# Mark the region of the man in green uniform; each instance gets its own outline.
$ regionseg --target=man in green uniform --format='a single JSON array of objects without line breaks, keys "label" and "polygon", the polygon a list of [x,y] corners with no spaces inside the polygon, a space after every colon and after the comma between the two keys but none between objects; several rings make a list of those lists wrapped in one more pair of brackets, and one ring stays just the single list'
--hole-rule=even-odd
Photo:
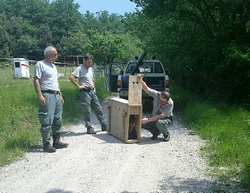
[{"label": "man in green uniform", "polygon": [[[34,74],[34,86],[38,97],[39,103],[39,118],[41,126],[41,132],[43,144],[43,148],[45,152],[51,153],[56,152],[56,149],[65,148],[69,145],[60,141],[60,131],[62,123],[62,119],[63,103],[64,101],[59,88],[58,77],[56,66],[53,64],[57,58],[57,49],[49,45],[44,51],[45,60],[40,61],[35,65]],[[50,143],[51,135],[52,131],[53,143],[52,147]]]},{"label": "man in green uniform", "polygon": [[172,124],[173,110],[174,103],[170,96],[169,92],[164,91],[162,92],[157,91],[148,87],[141,77],[140,81],[141,81],[143,89],[147,94],[153,98],[153,106],[152,117],[142,119],[142,128],[143,128],[151,132],[153,136],[152,137],[153,140],[156,140],[159,134],[163,133],[163,140],[165,141],[169,141],[170,139],[170,134],[168,130],[168,127]]},{"label": "man in green uniform", "polygon": [[93,110],[95,114],[101,125],[102,131],[106,131],[107,129],[107,125],[105,121],[103,113],[102,108],[98,99],[95,92],[95,84],[93,68],[92,69],[93,62],[92,57],[89,53],[84,56],[83,63],[78,67],[77,67],[69,78],[74,85],[80,90],[80,101],[83,113],[83,117],[87,131],[88,134],[93,134],[97,133],[95,132],[93,127],[90,122],[91,110]]}]

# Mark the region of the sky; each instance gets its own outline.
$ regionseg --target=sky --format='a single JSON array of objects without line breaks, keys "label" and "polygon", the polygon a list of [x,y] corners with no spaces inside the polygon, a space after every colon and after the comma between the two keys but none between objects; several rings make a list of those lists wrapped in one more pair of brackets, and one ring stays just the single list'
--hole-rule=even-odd
[{"label": "sky", "polygon": [[120,15],[124,15],[124,13],[129,12],[134,12],[136,7],[136,5],[132,2],[128,0],[75,0],[75,2],[79,4],[81,13],[83,13],[87,11],[88,10],[93,13],[95,13],[101,11],[106,10],[110,13],[115,13]]}]

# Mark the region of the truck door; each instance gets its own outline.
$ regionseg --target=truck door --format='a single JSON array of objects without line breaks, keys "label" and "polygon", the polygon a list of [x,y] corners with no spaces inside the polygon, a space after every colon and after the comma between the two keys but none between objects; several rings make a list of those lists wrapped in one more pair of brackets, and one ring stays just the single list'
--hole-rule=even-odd
[{"label": "truck door", "polygon": [[121,73],[122,72],[122,68],[121,65],[117,64],[111,64],[109,67],[108,73],[109,87],[110,92],[117,92],[118,90],[117,83],[118,77]]}]

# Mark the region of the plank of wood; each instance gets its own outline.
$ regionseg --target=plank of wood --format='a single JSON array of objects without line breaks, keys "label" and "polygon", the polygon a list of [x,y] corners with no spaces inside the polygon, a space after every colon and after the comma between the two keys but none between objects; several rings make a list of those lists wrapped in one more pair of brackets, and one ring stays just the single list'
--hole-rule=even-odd
[{"label": "plank of wood", "polygon": [[128,103],[131,105],[137,104],[141,105],[142,103],[142,85],[139,81],[139,76],[135,75],[130,75],[129,77],[129,81],[128,98]]}]

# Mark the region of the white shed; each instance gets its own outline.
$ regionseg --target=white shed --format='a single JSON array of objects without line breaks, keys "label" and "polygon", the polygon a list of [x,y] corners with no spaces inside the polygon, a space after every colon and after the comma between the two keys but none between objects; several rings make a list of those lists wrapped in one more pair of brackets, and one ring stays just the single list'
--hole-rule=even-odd
[{"label": "white shed", "polygon": [[12,60],[13,70],[13,74],[14,78],[30,78],[29,65],[29,61],[23,58],[13,58]]}]

